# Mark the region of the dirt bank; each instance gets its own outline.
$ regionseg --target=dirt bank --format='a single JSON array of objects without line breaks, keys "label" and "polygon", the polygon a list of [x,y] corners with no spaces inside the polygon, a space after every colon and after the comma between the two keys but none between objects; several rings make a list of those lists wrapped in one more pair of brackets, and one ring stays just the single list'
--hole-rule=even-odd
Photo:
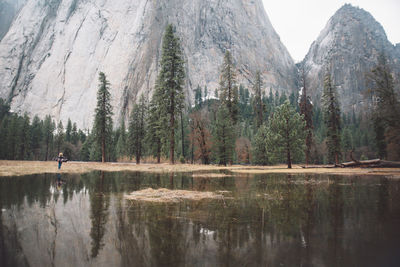
[{"label": "dirt bank", "polygon": [[[109,163],[87,162],[71,162],[63,163],[61,170],[62,173],[83,173],[97,170],[110,172],[123,171],[158,172],[166,173],[173,172],[197,172],[197,176],[206,175],[199,173],[204,172],[226,170],[234,173],[251,174],[278,173],[300,174],[305,173],[330,174],[353,175],[389,175],[396,178],[400,178],[400,168],[393,169],[383,168],[379,169],[357,168],[310,168],[305,169],[295,165],[292,169],[287,169],[285,165],[271,166],[244,166],[238,165],[228,166],[185,164],[177,164],[173,165],[167,164],[143,164],[137,165],[133,163]],[[45,173],[55,173],[59,172],[56,161],[50,161],[46,162],[40,161],[3,161],[0,161],[0,176],[15,176]]]}]

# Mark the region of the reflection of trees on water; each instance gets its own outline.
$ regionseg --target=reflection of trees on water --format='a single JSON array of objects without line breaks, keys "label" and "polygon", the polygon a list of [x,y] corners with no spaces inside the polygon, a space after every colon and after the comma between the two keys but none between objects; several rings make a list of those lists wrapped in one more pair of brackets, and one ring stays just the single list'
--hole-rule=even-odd
[{"label": "reflection of trees on water", "polygon": [[[89,193],[90,214],[82,214],[90,224],[91,255],[97,259],[107,257],[111,252],[114,257],[118,251],[123,266],[142,265],[196,265],[207,264],[211,266],[284,266],[344,265],[365,266],[365,261],[353,259],[366,257],[363,242],[374,240],[386,241],[394,231],[388,223],[393,215],[400,212],[400,182],[382,179],[377,187],[373,182],[359,179],[331,177],[317,176],[258,175],[254,177],[196,178],[182,174],[106,173],[96,172],[79,176],[62,175],[65,180],[59,200],[65,203],[75,195]],[[54,176],[46,175],[32,179],[14,177],[13,180],[0,179],[0,206],[17,210],[36,203],[47,208],[53,194],[51,188],[54,182]],[[138,203],[124,200],[122,193],[148,187],[214,191],[222,190],[231,191],[224,200],[213,200],[167,204]],[[6,252],[17,247],[19,240],[17,227],[4,226],[0,216],[0,256],[3,260]],[[110,240],[111,244],[105,244],[105,239]]]},{"label": "reflection of trees on water", "polygon": [[91,257],[94,258],[98,255],[100,249],[104,246],[104,242],[102,241],[105,231],[105,226],[108,220],[108,210],[110,202],[110,197],[107,186],[104,185],[104,172],[101,172],[100,178],[96,179],[93,189],[89,191],[90,197],[91,213],[90,217],[92,225],[90,232],[90,236],[92,239],[91,245],[92,245],[91,253]]}]

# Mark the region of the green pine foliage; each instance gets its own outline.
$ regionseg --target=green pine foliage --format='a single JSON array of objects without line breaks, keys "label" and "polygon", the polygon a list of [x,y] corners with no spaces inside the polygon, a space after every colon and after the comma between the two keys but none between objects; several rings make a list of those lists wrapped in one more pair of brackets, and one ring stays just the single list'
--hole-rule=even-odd
[{"label": "green pine foliage", "polygon": [[147,101],[142,94],[140,98],[138,104],[134,104],[132,111],[130,116],[129,127],[128,141],[130,149],[130,155],[134,155],[136,160],[136,164],[140,164],[141,157],[145,154],[144,147],[145,149],[145,136],[147,125],[146,127],[147,105]]},{"label": "green pine foliage", "polygon": [[269,130],[265,124],[262,124],[258,129],[256,135],[254,136],[254,140],[252,145],[253,151],[252,150],[253,160],[252,164],[253,163],[257,165],[267,165],[271,163],[268,156],[268,152],[266,148],[267,139]]},{"label": "green pine foliage", "polygon": [[[302,94],[300,98],[299,109],[300,107],[300,113],[303,117],[306,123],[305,128],[306,132],[305,145],[305,161],[306,165],[308,165],[310,161],[311,157],[311,152],[313,141],[313,106],[310,98],[307,94],[307,90],[306,77],[303,73],[302,81],[303,80]],[[294,94],[291,94],[290,101],[293,106],[295,102],[295,100],[292,100]]]},{"label": "green pine foliage", "polygon": [[162,146],[161,140],[162,134],[162,130],[160,126],[160,111],[157,107],[155,96],[153,98],[149,106],[148,110],[147,123],[146,121],[147,126],[147,130],[145,136],[145,142],[148,149],[149,154],[157,159],[157,163],[160,163],[161,154]]},{"label": "green pine foliage", "polygon": [[234,147],[235,141],[234,127],[233,122],[230,116],[230,113],[228,109],[225,104],[221,104],[219,108],[216,117],[213,134],[213,150],[215,159],[217,164],[223,165],[232,164],[233,160]]},{"label": "green pine foliage", "polygon": [[374,101],[374,119],[375,141],[379,156],[384,157],[389,156],[387,157],[393,160],[400,160],[400,101],[398,96],[395,91],[394,79],[392,75],[392,71],[384,54],[380,54],[377,65],[372,69],[368,76],[368,79],[371,85],[371,94]]},{"label": "green pine foliage", "polygon": [[277,108],[274,114],[270,117],[269,121],[268,130],[266,134],[267,138],[266,150],[273,155],[275,159],[286,159],[288,168],[292,168],[292,160],[298,161],[303,158],[306,131],[305,130],[305,122],[302,116],[296,112],[295,108],[290,103],[288,99],[283,104]]},{"label": "green pine foliage", "polygon": [[116,152],[117,158],[123,158],[128,155],[127,142],[127,136],[125,123],[125,119],[123,117],[121,123],[121,124],[118,130],[118,136],[116,146]]},{"label": "green pine foliage", "polygon": [[255,121],[256,128],[259,129],[260,127],[264,122],[265,106],[262,97],[262,82],[261,75],[259,71],[257,71],[255,81],[253,88],[254,96],[252,103]]},{"label": "green pine foliage", "polygon": [[97,103],[95,111],[95,116],[94,120],[93,133],[97,144],[101,150],[101,161],[105,162],[110,158],[106,156],[111,151],[113,122],[112,119],[113,111],[112,113],[111,99],[111,95],[109,91],[109,82],[106,78],[106,76],[103,72],[99,72],[99,88],[97,94]]},{"label": "green pine foliage", "polygon": [[236,77],[235,68],[232,56],[230,52],[226,51],[224,58],[224,61],[221,68],[221,72],[219,86],[219,98],[222,104],[226,106],[229,112],[229,116],[235,125],[238,121],[239,112],[238,101],[239,103],[238,94],[238,88],[236,84]]},{"label": "green pine foliage", "polygon": [[159,117],[150,116],[156,120],[150,124],[157,124],[157,133],[164,150],[169,150],[169,157],[171,165],[175,163],[175,133],[177,126],[177,119],[184,105],[184,96],[183,87],[185,79],[184,62],[179,38],[176,36],[173,25],[169,24],[166,28],[163,39],[162,50],[162,54],[160,64],[160,68],[155,86],[155,90],[152,101],[155,109],[157,110]]},{"label": "green pine foliage", "polygon": [[326,144],[328,151],[328,161],[332,163],[338,164],[341,156],[341,128],[340,109],[336,89],[332,82],[330,74],[328,72],[325,76],[324,83],[324,92],[322,98],[323,107],[324,115],[324,120],[326,127]]}]

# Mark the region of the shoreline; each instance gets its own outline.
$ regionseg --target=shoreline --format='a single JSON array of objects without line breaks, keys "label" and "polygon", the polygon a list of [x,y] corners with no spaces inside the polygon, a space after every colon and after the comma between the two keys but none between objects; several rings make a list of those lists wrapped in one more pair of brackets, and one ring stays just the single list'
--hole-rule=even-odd
[{"label": "shoreline", "polygon": [[78,174],[96,171],[117,172],[121,171],[166,173],[179,172],[196,172],[194,173],[226,170],[236,174],[261,174],[276,173],[299,174],[324,174],[347,175],[380,175],[393,176],[393,178],[400,178],[400,168],[308,168],[303,168],[299,165],[293,165],[293,169],[289,169],[284,165],[264,166],[248,165],[244,166],[240,165],[223,166],[213,165],[189,164],[182,164],[178,163],[173,165],[167,163],[155,164],[151,164],[145,163],[138,165],[134,163],[112,162],[103,163],[97,162],[86,162],[70,161],[63,164],[61,170],[58,170],[57,161],[24,161],[0,160],[0,177],[18,176],[49,173],[65,173]]}]

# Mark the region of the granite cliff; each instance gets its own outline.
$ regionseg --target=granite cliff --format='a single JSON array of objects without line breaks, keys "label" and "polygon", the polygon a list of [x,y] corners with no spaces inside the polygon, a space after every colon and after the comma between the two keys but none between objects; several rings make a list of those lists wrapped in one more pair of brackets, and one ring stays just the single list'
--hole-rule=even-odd
[{"label": "granite cliff", "polygon": [[79,127],[91,127],[96,100],[99,71],[105,72],[111,84],[112,100],[115,121],[127,115],[132,105],[140,94],[151,95],[157,73],[158,63],[163,32],[168,22],[174,24],[178,35],[181,39],[185,57],[187,78],[186,87],[186,95],[188,103],[192,100],[194,87],[207,85],[211,93],[218,86],[219,72],[224,52],[228,49],[232,52],[238,71],[238,81],[251,88],[253,76],[258,69],[262,72],[265,88],[289,92],[296,88],[296,68],[292,59],[273,28],[264,10],[261,0],[194,0],[190,1],[178,0],[164,0],[158,1],[140,0],[136,1],[128,0],[115,1],[109,0],[27,0],[18,10],[18,15],[12,17],[12,21],[0,43],[0,96],[10,101],[12,110],[16,112],[27,112],[31,115],[38,114],[41,118],[50,113],[56,121],[70,119],[77,122]]}]

